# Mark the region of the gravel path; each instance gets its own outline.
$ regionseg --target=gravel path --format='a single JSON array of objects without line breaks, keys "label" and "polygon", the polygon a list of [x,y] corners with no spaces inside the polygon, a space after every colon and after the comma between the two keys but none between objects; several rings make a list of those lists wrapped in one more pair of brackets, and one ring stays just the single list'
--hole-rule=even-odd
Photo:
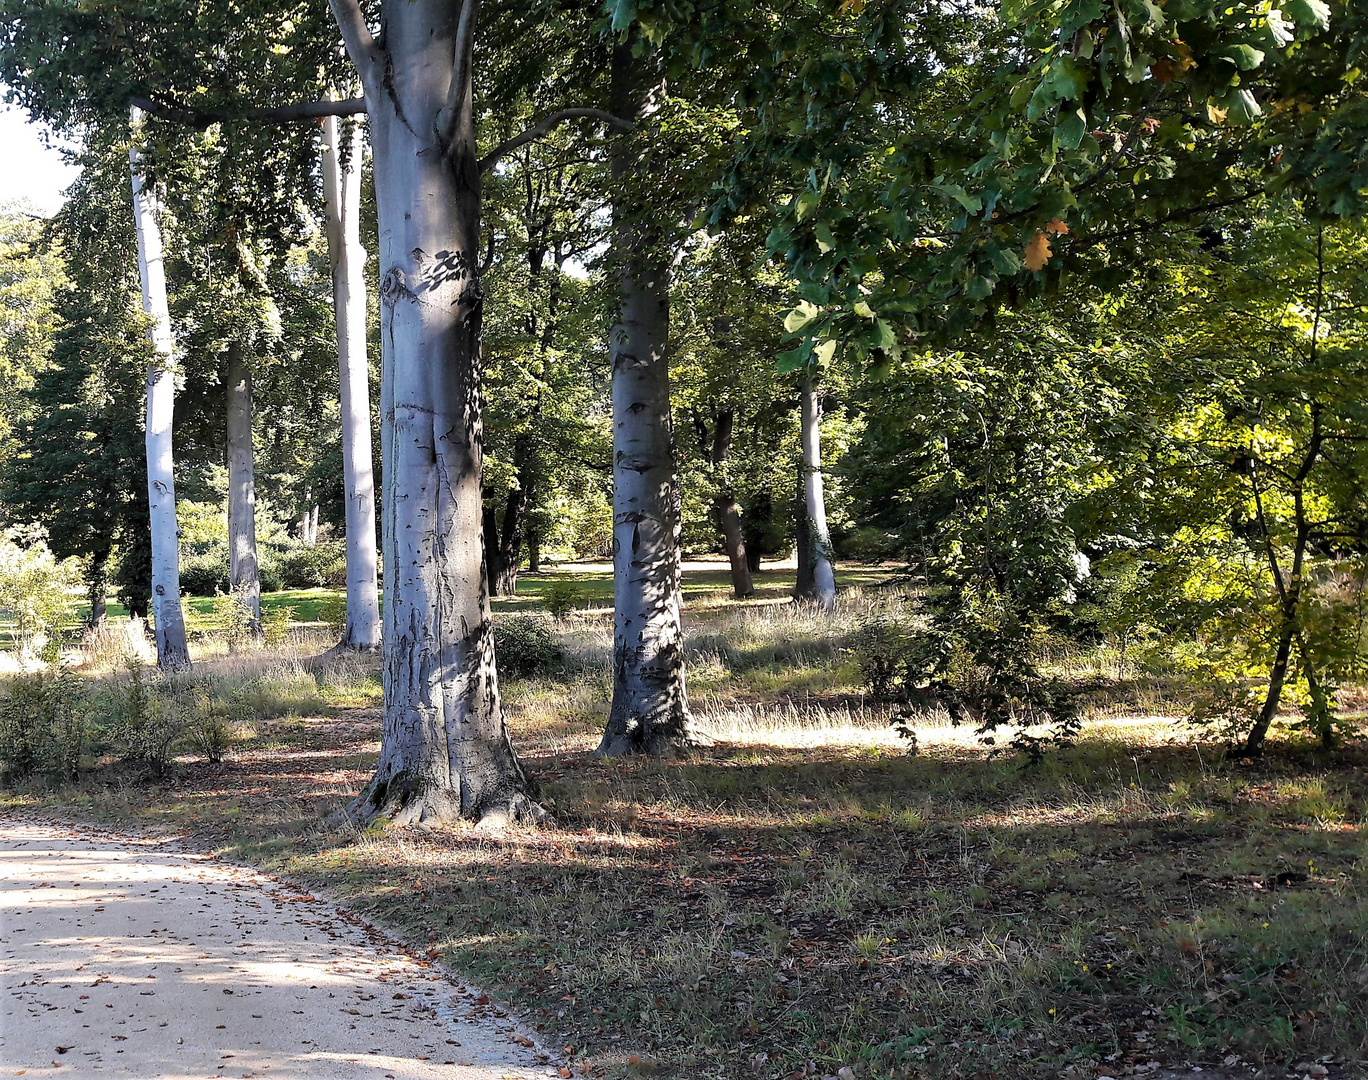
[{"label": "gravel path", "polygon": [[162,843],[0,815],[0,1076],[126,1076],[172,1080],[226,1077],[522,1080],[561,1075],[531,1039],[483,997],[405,955],[393,940],[337,907],[253,871]]}]

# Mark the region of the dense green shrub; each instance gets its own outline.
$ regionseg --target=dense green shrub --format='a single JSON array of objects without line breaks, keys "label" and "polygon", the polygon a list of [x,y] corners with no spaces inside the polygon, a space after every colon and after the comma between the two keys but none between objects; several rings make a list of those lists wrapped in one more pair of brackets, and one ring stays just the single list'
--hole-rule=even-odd
[{"label": "dense green shrub", "polygon": [[68,781],[76,778],[86,746],[88,707],[81,694],[78,681],[69,672],[59,669],[14,677],[9,683],[5,696],[0,699],[0,774],[8,784],[36,775]]},{"label": "dense green shrub", "polygon": [[269,564],[274,581],[278,581],[278,588],[291,589],[330,587],[345,587],[346,581],[345,540],[336,540],[310,545],[296,543],[272,549],[263,561],[263,568]]},{"label": "dense green shrub", "polygon": [[550,625],[543,619],[530,615],[515,615],[496,621],[494,628],[495,651],[500,673],[511,677],[526,677],[552,670],[563,661],[563,652],[559,639]]},{"label": "dense green shrub", "polygon": [[179,582],[183,592],[192,596],[213,596],[218,593],[227,593],[230,588],[229,559],[226,546],[216,545],[204,551],[183,553],[181,557]]},{"label": "dense green shrub", "polygon": [[194,693],[150,684],[140,663],[129,662],[127,680],[114,696],[112,713],[104,733],[110,750],[123,760],[144,766],[155,776],[164,776],[172,758],[174,745],[190,726],[196,715]]}]

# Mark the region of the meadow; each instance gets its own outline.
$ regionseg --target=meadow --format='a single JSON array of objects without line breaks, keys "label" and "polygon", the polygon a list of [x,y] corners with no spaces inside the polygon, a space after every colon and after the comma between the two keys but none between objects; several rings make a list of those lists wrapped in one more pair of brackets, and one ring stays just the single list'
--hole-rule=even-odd
[{"label": "meadow", "polygon": [[[892,727],[893,706],[870,699],[854,646],[861,627],[901,591],[896,573],[866,567],[850,575],[833,616],[785,600],[787,570],[767,571],[760,600],[733,602],[706,566],[685,575],[689,698],[713,745],[680,760],[601,760],[592,754],[610,706],[612,627],[602,570],[567,571],[581,591],[575,608],[549,625],[559,654],[503,684],[512,736],[552,821],[492,837],[462,825],[422,831],[325,825],[367,779],[380,743],[378,660],[331,653],[321,626],[297,626],[279,648],[226,651],[207,633],[198,642],[197,676],[237,703],[220,762],[185,742],[162,778],[107,758],[88,762],[74,783],[28,782],[3,795],[4,807],[173,834],[287,877],[399,930],[422,958],[452,966],[527,1019],[586,1076],[1125,1076],[1193,1063],[1220,1077],[1276,1065],[1335,1076],[1368,1053],[1368,906],[1365,893],[1368,756],[1356,741],[1327,752],[1284,732],[1258,760],[1233,756],[1182,719],[1191,708],[1179,683],[1118,671],[1087,714],[1081,738],[1035,765],[933,711],[915,716],[912,741]],[[120,664],[92,652],[78,679],[115,684],[129,677]],[[525,594],[502,606],[498,622],[535,610],[547,580],[524,578]],[[1109,659],[1080,650],[1051,662],[1093,675],[1113,671]],[[326,596],[281,596],[303,617]]]}]

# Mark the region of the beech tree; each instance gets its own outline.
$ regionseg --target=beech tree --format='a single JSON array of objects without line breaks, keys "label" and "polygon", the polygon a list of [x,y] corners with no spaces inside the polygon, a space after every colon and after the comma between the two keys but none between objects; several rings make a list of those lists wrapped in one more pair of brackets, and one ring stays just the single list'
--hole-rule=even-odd
[{"label": "beech tree", "polygon": [[333,287],[333,303],[338,353],[347,573],[347,617],[340,645],[349,649],[374,650],[382,644],[378,590],[374,477],[372,466],[371,419],[366,339],[367,321],[365,250],[360,241],[361,160],[363,148],[359,124],[343,125],[337,117],[326,117],[323,123],[322,170],[329,258]]},{"label": "beech tree", "polygon": [[148,187],[138,142],[141,136],[143,110],[133,105],[130,114],[130,158],[134,212],[143,309],[149,320],[148,335],[154,352],[147,369],[145,427],[151,549],[152,609],[159,667],[174,670],[189,666],[190,660],[179,588],[179,543],[176,513],[173,437],[172,430],[175,394],[175,369],[163,254],[163,245],[155,192]]}]

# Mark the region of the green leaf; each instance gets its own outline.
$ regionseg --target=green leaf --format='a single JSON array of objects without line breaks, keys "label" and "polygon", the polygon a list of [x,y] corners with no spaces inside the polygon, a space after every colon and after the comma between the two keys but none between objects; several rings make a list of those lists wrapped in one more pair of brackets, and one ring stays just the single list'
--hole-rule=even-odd
[{"label": "green leaf", "polygon": [[1051,80],[1057,100],[1078,100],[1084,95],[1089,78],[1089,70],[1069,57],[1063,57],[1053,70]]},{"label": "green leaf", "polygon": [[1229,99],[1229,117],[1234,123],[1249,125],[1262,114],[1261,108],[1249,90],[1240,88]]},{"label": "green leaf", "polygon": [[875,313],[866,301],[861,300],[854,304],[852,309],[855,314],[865,318],[875,318]]},{"label": "green leaf", "polygon": [[977,213],[982,210],[982,200],[980,196],[968,193],[963,187],[956,185],[943,185],[936,185],[938,190],[951,197],[970,213]]},{"label": "green leaf", "polygon": [[777,370],[781,373],[785,374],[793,372],[807,365],[810,356],[812,352],[813,344],[812,340],[806,340],[794,349],[779,353],[777,357]]},{"label": "green leaf", "polygon": [[829,365],[835,353],[838,343],[835,339],[829,339],[821,342],[814,347],[812,351],[813,362],[820,366]]},{"label": "green leaf", "polygon": [[873,348],[890,349],[896,344],[896,338],[893,330],[889,323],[882,319],[876,319],[874,325],[874,333],[868,338],[868,342]]},{"label": "green leaf", "polygon": [[821,310],[815,305],[803,299],[797,306],[786,315],[783,326],[790,335],[798,333],[820,316]]},{"label": "green leaf", "polygon": [[828,224],[818,221],[813,228],[814,236],[817,241],[819,249],[822,254],[827,254],[835,248],[836,242]]},{"label": "green leaf", "polygon": [[806,189],[798,195],[795,201],[795,205],[797,220],[801,222],[810,217],[815,210],[820,200],[819,194],[811,189]]},{"label": "green leaf", "polygon": [[1319,30],[1328,30],[1330,21],[1330,6],[1323,0],[1290,0],[1283,6],[1283,12],[1292,18],[1298,26],[1309,27]]},{"label": "green leaf", "polygon": [[1071,112],[1062,110],[1055,129],[1057,141],[1062,148],[1072,150],[1078,148],[1087,130],[1087,118],[1083,109],[1079,108]]},{"label": "green leaf", "polygon": [[1268,28],[1276,47],[1282,48],[1292,43],[1295,39],[1295,27],[1286,17],[1283,12],[1277,9],[1272,9],[1266,16]]},{"label": "green leaf", "polygon": [[1263,63],[1265,56],[1264,52],[1246,44],[1238,44],[1226,50],[1223,55],[1232,61],[1239,70],[1244,71],[1252,70],[1258,67]]}]

